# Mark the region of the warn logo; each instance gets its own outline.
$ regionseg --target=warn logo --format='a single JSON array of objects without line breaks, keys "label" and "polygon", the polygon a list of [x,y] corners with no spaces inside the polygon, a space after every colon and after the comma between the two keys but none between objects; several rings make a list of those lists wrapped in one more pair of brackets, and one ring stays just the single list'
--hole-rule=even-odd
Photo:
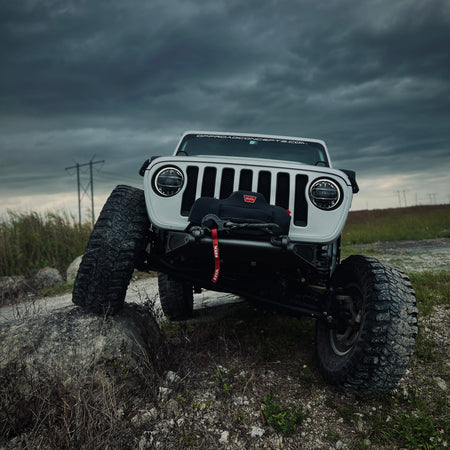
[{"label": "warn logo", "polygon": [[255,203],[256,200],[256,196],[244,195],[244,202],[249,203],[253,203],[251,204]]}]

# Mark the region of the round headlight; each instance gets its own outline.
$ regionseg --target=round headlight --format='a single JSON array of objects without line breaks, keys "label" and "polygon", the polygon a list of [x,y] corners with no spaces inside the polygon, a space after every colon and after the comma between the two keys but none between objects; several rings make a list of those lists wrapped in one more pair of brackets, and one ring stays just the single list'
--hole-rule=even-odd
[{"label": "round headlight", "polygon": [[319,179],[313,182],[309,190],[309,195],[312,202],[317,208],[324,210],[331,210],[339,206],[341,199],[341,191],[337,183],[329,179]]},{"label": "round headlight", "polygon": [[177,194],[182,188],[184,181],[184,176],[182,172],[178,168],[174,167],[165,167],[160,170],[154,177],[154,187],[157,193],[162,196],[167,197],[173,196]]}]

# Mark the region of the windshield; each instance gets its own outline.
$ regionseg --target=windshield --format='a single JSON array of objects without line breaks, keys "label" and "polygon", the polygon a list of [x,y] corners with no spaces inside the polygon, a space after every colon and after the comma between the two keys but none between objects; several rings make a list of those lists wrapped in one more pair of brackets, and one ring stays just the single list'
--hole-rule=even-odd
[{"label": "windshield", "polygon": [[222,135],[202,134],[191,134],[186,136],[181,143],[176,155],[198,156],[202,155],[225,156],[251,158],[260,158],[293,161],[311,165],[316,165],[329,166],[325,149],[320,143],[298,140],[291,140],[279,138]]}]

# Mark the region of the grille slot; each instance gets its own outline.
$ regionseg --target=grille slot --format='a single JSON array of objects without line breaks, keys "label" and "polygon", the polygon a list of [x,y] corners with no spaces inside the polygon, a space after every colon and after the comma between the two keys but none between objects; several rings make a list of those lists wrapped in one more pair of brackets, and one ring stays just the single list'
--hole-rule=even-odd
[{"label": "grille slot", "polygon": [[307,225],[308,205],[305,197],[306,187],[309,178],[305,175],[296,175],[295,184],[294,216],[293,214],[294,224],[297,226],[301,226],[303,227]]},{"label": "grille slot", "polygon": [[196,198],[196,190],[198,175],[199,170],[198,167],[192,166],[188,166],[186,171],[187,173],[187,185],[183,195],[181,209],[181,216],[188,216],[191,208]]},{"label": "grille slot", "polygon": [[221,199],[229,197],[234,190],[233,188],[234,184],[234,177],[235,173],[234,169],[229,168],[225,168],[222,173],[222,177],[220,187],[220,197]]},{"label": "grille slot", "polygon": [[243,190],[250,191],[252,190],[252,185],[253,173],[252,171],[247,169],[243,169],[240,174],[239,190]]},{"label": "grille slot", "polygon": [[202,183],[202,185],[201,196],[208,197],[214,197],[214,192],[216,177],[217,170],[213,167],[207,167],[204,172]]},{"label": "grille slot", "polygon": [[258,182],[257,191],[263,195],[268,203],[270,203],[271,181],[271,173],[267,171],[261,171],[259,174]]},{"label": "grille slot", "polygon": [[264,196],[267,202],[291,210],[293,222],[295,226],[303,227],[307,226],[308,205],[305,196],[306,188],[309,176],[300,174],[295,175],[287,172],[276,172],[276,170],[260,170],[243,169],[239,171],[229,167],[220,168],[206,167],[203,172],[196,166],[188,166],[186,170],[186,188],[182,196],[181,215],[187,217],[195,200],[201,196],[208,197],[213,197],[218,194],[221,199],[228,197],[236,190],[254,191],[253,186],[256,185],[256,191]]},{"label": "grille slot", "polygon": [[275,204],[289,210],[289,205],[290,183],[289,174],[287,173],[281,172],[277,174],[276,197]]}]

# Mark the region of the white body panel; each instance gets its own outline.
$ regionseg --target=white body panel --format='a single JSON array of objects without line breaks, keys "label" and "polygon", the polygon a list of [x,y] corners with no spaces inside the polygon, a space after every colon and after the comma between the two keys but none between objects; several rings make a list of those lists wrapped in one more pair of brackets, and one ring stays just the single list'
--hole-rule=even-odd
[{"label": "white body panel", "polygon": [[[280,172],[289,174],[291,194],[295,191],[295,175],[302,175],[308,177],[304,194],[304,198],[307,203],[307,224],[303,226],[297,226],[292,219],[289,234],[289,240],[299,242],[328,243],[333,241],[339,237],[345,224],[352,200],[352,188],[346,174],[338,170],[327,167],[312,166],[293,162],[252,158],[245,158],[206,156],[176,156],[160,157],[154,160],[147,168],[144,178],[144,186],[147,209],[151,223],[158,228],[162,229],[184,231],[188,225],[188,217],[181,214],[182,198],[187,186],[186,179],[180,192],[172,197],[163,197],[157,194],[152,186],[152,181],[156,172],[166,166],[175,166],[186,176],[187,167],[192,166],[198,167],[198,182],[195,198],[200,198],[202,176],[206,168],[214,167],[217,171],[216,183],[214,189],[214,197],[219,199],[220,179],[224,169],[233,169],[235,173],[233,190],[239,190],[239,174],[243,169],[250,170],[254,173],[252,191],[257,192],[258,172],[263,171],[272,173],[272,179],[276,179],[276,175]],[[330,211],[325,211],[314,206],[310,200],[308,193],[311,183],[322,176],[334,180],[342,189],[343,200],[337,208]],[[275,204],[275,183],[271,183],[270,204]],[[289,210],[294,212],[295,206],[294,195],[290,194]],[[223,135],[236,135],[227,132]],[[321,143],[325,146],[322,141],[314,140]]]}]

